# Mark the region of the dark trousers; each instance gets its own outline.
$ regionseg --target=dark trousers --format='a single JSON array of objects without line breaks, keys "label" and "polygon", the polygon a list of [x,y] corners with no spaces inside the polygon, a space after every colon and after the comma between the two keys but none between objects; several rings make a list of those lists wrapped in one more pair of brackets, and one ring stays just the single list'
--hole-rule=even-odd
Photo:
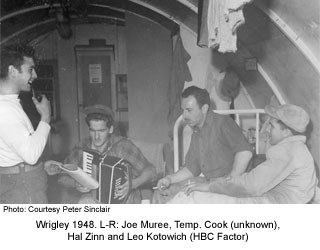
[{"label": "dark trousers", "polygon": [[46,191],[47,187],[47,174],[43,168],[43,164],[39,163],[42,165],[35,166],[33,170],[27,172],[22,169],[19,173],[11,174],[0,174],[0,204],[46,204],[48,203]]}]

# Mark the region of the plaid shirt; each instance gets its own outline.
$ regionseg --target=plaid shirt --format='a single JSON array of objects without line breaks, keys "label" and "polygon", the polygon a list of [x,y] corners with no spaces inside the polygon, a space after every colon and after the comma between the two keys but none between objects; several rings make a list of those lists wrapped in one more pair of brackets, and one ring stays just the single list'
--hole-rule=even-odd
[{"label": "plaid shirt", "polygon": [[[105,149],[101,155],[108,153],[108,155],[125,159],[131,163],[133,168],[132,170],[133,178],[135,178],[141,174],[143,170],[147,167],[155,168],[144,156],[140,149],[133,143],[128,139],[123,137],[112,135]],[[82,167],[83,150],[88,149],[92,150],[91,147],[91,142],[90,138],[86,138],[78,143],[72,151],[70,155],[65,159],[64,163],[72,163]]]}]

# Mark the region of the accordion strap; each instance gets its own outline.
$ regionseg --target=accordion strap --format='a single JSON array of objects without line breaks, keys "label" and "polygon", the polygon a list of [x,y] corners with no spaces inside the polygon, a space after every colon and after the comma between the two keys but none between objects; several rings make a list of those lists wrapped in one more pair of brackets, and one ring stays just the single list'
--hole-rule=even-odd
[{"label": "accordion strap", "polygon": [[106,157],[107,157],[109,153],[114,147],[116,145],[125,139],[126,138],[121,138],[121,139],[117,141],[108,147],[105,153],[102,155],[101,160],[104,161]]}]

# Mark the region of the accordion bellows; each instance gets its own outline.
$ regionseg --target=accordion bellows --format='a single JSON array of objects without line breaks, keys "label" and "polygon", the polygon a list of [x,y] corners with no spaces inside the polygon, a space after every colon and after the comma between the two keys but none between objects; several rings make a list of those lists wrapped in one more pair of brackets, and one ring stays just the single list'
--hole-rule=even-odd
[{"label": "accordion bellows", "polygon": [[98,180],[100,185],[98,190],[94,191],[97,199],[102,203],[109,204],[120,204],[126,202],[127,197],[120,200],[118,196],[118,192],[119,186],[123,184],[127,181],[129,181],[129,185],[131,188],[132,174],[132,167],[130,163],[124,159],[112,156],[105,155],[101,155],[95,151],[90,151],[86,150],[88,151],[83,151],[83,170],[88,174]]}]

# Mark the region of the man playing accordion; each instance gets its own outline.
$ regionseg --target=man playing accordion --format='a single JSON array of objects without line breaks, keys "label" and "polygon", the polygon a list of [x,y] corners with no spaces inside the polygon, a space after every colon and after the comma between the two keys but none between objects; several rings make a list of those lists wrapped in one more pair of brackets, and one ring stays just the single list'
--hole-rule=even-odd
[{"label": "man playing accordion", "polygon": [[[123,200],[126,203],[141,203],[141,194],[139,187],[152,182],[156,175],[156,169],[145,157],[137,146],[128,139],[114,134],[114,115],[111,109],[103,105],[96,105],[85,108],[84,112],[86,115],[86,122],[89,128],[89,136],[77,144],[73,149],[70,155],[64,161],[65,164],[71,163],[81,167],[85,166],[84,162],[88,159],[83,159],[87,152],[93,152],[101,156],[102,160],[104,155],[121,158],[129,162],[131,167],[132,178],[130,181],[128,174],[125,182],[117,187],[116,195],[119,200]],[[82,186],[69,176],[64,173],[57,181],[65,187],[78,189],[78,203],[98,203],[95,193],[95,191]],[[50,168],[50,160],[46,164],[46,169],[49,174],[54,174],[59,172],[58,168]],[[104,182],[103,178],[100,182]]]}]

